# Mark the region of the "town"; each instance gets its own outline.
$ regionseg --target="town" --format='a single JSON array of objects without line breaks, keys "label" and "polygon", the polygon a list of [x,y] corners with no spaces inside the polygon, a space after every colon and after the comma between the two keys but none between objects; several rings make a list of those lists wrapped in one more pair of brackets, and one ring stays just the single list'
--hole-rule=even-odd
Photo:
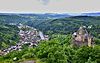
[{"label": "town", "polygon": [[22,46],[26,44],[30,47],[37,46],[40,41],[45,40],[49,40],[49,39],[48,35],[45,35],[40,31],[35,28],[25,25],[21,24],[19,24],[18,27],[20,29],[18,34],[19,34],[20,39],[18,43],[14,46],[12,46],[8,48],[3,50],[0,54],[1,55],[5,55],[12,51],[16,50],[21,51],[22,50]]}]

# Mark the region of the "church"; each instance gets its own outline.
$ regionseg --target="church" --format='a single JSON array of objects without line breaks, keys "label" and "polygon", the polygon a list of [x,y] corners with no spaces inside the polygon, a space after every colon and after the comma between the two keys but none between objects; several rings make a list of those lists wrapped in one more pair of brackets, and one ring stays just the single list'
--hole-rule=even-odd
[{"label": "church", "polygon": [[82,46],[82,45],[91,47],[92,46],[94,45],[94,37],[87,32],[86,28],[82,26],[82,27],[79,28],[77,32],[74,32],[72,36],[73,38],[73,44],[77,46]]}]

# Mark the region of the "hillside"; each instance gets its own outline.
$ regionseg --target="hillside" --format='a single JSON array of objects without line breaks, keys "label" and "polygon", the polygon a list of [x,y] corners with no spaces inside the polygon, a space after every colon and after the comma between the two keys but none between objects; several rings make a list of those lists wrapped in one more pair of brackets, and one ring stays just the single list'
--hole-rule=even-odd
[{"label": "hillside", "polygon": [[[78,29],[81,25],[89,27],[90,26],[92,26],[92,28],[88,30],[95,36],[98,36],[100,39],[100,24],[99,26],[100,22],[100,16],[72,16],[70,17],[64,14],[65,15],[61,14],[62,15],[58,14],[0,14],[0,21],[4,23],[12,23],[16,24],[20,23],[34,27],[46,33],[47,34],[52,34],[56,33],[65,34],[72,33]],[[59,18],[59,16],[62,17],[64,18]],[[66,18],[64,17],[67,16]]]},{"label": "hillside", "polygon": [[66,17],[67,17],[71,16],[67,14],[53,14],[49,13],[43,14],[18,14],[14,13],[16,14],[12,13],[0,13],[0,21],[2,21],[8,23],[12,23],[10,22],[15,23],[26,23],[32,21],[34,24],[34,21],[39,21],[39,22],[50,19],[54,19]]},{"label": "hillside", "polygon": [[16,26],[12,25],[2,24],[0,24],[0,50],[4,49],[12,45],[15,45],[19,40],[18,32],[19,30]]},{"label": "hillside", "polygon": [[[71,16],[71,17],[66,14],[50,14],[46,13],[48,14],[0,14],[0,21],[4,23],[8,23],[6,24],[12,23],[16,24],[20,23],[34,27],[42,31],[47,34],[52,34],[56,33],[57,35],[57,33],[64,34],[72,33],[78,29],[81,25],[89,27],[92,26],[92,27],[93,28],[89,29],[90,33],[91,33],[95,36],[100,38],[100,24],[99,26],[100,22],[100,16]],[[65,16],[66,16],[68,17],[65,18]],[[64,18],[61,18],[59,17],[63,17]]]},{"label": "hillside", "polygon": [[93,28],[87,30],[95,36],[96,35],[98,35],[99,39],[100,37],[100,24],[99,26],[100,22],[100,17],[85,16],[73,16],[75,17],[70,17],[58,19],[50,20],[43,22],[36,26],[32,25],[35,27],[49,34],[52,33],[50,34],[55,33],[59,33],[64,34],[71,33],[75,31],[81,26],[84,25],[82,26],[87,26],[87,27],[91,26]]}]

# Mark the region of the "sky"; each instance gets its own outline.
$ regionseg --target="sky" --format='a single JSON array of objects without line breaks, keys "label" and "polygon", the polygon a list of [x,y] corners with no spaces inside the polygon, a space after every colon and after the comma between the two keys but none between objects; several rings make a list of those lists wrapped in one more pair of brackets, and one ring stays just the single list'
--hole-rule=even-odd
[{"label": "sky", "polygon": [[100,0],[0,0],[0,12],[8,12],[8,13],[12,12],[16,12],[21,13],[21,12],[30,13],[79,13],[79,14],[83,12],[99,12],[100,10]]}]

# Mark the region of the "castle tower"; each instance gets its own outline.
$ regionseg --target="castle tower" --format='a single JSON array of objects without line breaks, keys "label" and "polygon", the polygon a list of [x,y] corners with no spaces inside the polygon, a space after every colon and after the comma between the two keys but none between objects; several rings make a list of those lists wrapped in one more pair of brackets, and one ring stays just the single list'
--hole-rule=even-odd
[{"label": "castle tower", "polygon": [[79,35],[81,35],[88,34],[87,30],[83,27],[80,27],[78,31],[77,31]]},{"label": "castle tower", "polygon": [[79,34],[82,35],[85,33],[83,27],[80,27],[78,31]]},{"label": "castle tower", "polygon": [[93,36],[90,36],[89,34],[88,41],[88,46],[91,47],[94,43]]},{"label": "castle tower", "polygon": [[92,41],[91,37],[88,37],[88,46],[91,47],[92,43],[91,45]]}]

